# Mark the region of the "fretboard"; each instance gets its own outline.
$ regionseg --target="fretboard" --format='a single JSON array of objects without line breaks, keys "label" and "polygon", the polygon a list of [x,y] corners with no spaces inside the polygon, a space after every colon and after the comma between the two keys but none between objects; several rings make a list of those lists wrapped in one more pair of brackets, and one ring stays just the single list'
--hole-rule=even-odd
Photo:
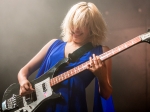
[{"label": "fretboard", "polygon": [[[118,46],[100,55],[99,56],[101,61],[103,61],[123,51],[139,43],[140,41],[141,43],[141,39],[138,35],[138,37],[136,37],[126,42],[125,43]],[[83,70],[87,69],[87,65],[91,62],[88,61],[87,62],[83,62],[85,63],[79,65],[79,66],[73,68],[68,71],[61,74],[51,79],[50,80],[50,85],[53,86],[73,76],[81,72],[81,71],[85,71]]]}]

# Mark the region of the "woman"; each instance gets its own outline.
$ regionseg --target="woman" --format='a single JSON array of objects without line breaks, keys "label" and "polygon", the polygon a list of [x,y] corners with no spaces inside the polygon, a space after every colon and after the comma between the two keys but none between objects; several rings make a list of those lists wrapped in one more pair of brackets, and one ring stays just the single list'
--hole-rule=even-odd
[{"label": "woman", "polygon": [[40,76],[48,70],[65,57],[68,57],[68,54],[71,53],[85,44],[91,42],[94,47],[93,49],[86,53],[79,59],[75,63],[71,63],[68,65],[60,72],[64,72],[72,68],[77,66],[86,61],[90,60],[90,64],[87,65],[87,70],[84,71],[71,78],[66,80],[59,84],[59,88],[55,88],[55,92],[61,93],[64,98],[61,103],[54,103],[49,105],[46,109],[47,112],[57,111],[58,112],[86,112],[87,110],[86,100],[85,89],[93,79],[95,76],[95,91],[94,110],[92,110],[96,112],[107,111],[114,111],[111,94],[112,94],[111,79],[111,58],[103,62],[95,55],[100,55],[100,54],[109,50],[108,46],[100,46],[106,37],[106,26],[101,14],[97,8],[93,3],[80,2],[76,4],[70,9],[65,18],[61,26],[62,32],[63,41],[54,39],[49,42],[40,50],[38,54],[34,57],[20,70],[18,74],[18,78],[20,86],[20,95],[25,95],[30,93],[34,90],[28,80],[29,75],[39,68],[40,68],[38,73],[36,77],[38,78]]}]

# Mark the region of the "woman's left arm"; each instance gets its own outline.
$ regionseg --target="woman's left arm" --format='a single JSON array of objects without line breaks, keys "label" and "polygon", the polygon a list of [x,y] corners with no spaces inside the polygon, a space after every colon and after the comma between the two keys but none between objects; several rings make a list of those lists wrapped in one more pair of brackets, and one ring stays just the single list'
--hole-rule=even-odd
[{"label": "woman's left arm", "polygon": [[[93,57],[90,57],[90,65],[88,65],[88,69],[93,72],[93,74],[97,77],[99,84],[99,91],[101,95],[103,98],[108,99],[112,93],[111,79],[111,75],[112,63],[111,58],[108,59],[102,62],[99,57],[100,56],[95,56],[95,54],[93,54]],[[103,52],[105,52],[109,50],[110,49],[106,46],[101,47],[103,48]]]}]

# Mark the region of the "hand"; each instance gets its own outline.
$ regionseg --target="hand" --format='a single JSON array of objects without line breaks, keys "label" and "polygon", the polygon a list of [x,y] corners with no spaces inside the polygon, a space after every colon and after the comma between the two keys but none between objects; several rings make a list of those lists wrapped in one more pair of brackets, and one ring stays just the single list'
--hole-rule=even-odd
[{"label": "hand", "polygon": [[100,60],[99,56],[95,56],[95,54],[93,54],[93,60],[91,56],[89,60],[90,62],[87,67],[87,69],[88,69],[92,72],[93,72],[94,75],[98,77],[98,79],[102,79],[107,77],[106,76],[107,72],[105,63]]},{"label": "hand", "polygon": [[22,96],[24,96],[28,94],[31,94],[34,90],[32,87],[31,83],[26,79],[24,79],[18,82],[20,82],[20,90],[19,94]]}]

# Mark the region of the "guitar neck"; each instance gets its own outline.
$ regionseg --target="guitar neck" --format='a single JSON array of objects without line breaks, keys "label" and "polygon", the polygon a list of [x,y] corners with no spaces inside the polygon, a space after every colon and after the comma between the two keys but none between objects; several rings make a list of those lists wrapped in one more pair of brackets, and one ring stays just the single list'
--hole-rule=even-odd
[{"label": "guitar neck", "polygon": [[100,55],[101,62],[102,61],[103,61],[109,58],[114,56],[119,53],[124,52],[122,51],[126,50],[131,47],[141,42],[141,37],[139,36],[137,37],[136,37],[118,46]]},{"label": "guitar neck", "polygon": [[[141,43],[141,39],[139,35],[138,37],[136,37],[126,42],[125,43],[118,46],[100,55],[99,56],[101,61],[103,61],[123,51],[139,43],[140,41]],[[50,85],[53,86],[73,76],[81,72],[82,71],[83,71],[87,68],[87,64],[91,63],[88,61],[86,62],[85,62],[82,64],[76,67],[73,67],[75,68],[68,70],[70,71],[64,72],[64,73],[57,76],[51,79],[50,80]]]}]

